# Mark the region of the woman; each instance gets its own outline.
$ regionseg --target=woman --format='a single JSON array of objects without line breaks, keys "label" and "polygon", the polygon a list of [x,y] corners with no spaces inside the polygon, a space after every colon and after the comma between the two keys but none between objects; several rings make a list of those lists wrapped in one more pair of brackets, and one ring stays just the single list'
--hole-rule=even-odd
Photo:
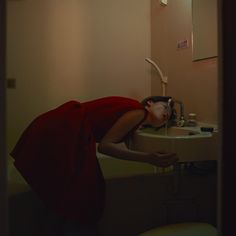
[{"label": "woman", "polygon": [[45,205],[59,216],[68,221],[74,221],[89,228],[97,223],[101,216],[103,210],[105,195],[105,182],[96,157],[96,143],[98,143],[98,151],[111,156],[122,159],[143,162],[162,167],[166,167],[174,164],[177,160],[176,155],[172,153],[149,153],[133,151],[119,144],[130,138],[136,129],[143,125],[150,125],[156,127],[161,127],[170,119],[172,112],[171,107],[166,105],[170,97],[163,97],[159,96],[146,98],[142,103],[136,100],[124,97],[113,96],[111,97],[106,97],[82,103],[75,101],[70,101],[60,106],[37,117],[23,133],[11,154],[15,160],[14,164],[33,190],[39,197]]}]

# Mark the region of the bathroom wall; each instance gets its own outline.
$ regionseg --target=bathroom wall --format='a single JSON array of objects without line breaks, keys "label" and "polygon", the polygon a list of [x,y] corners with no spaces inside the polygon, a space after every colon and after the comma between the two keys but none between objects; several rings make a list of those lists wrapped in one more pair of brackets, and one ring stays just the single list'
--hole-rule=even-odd
[{"label": "bathroom wall", "polygon": [[[89,0],[18,0],[7,1],[7,77],[16,79],[16,89],[7,89],[7,136],[8,152],[11,150],[22,131],[35,116],[56,106],[70,99],[86,100],[109,95],[119,95],[132,97],[140,99],[151,94],[156,95],[161,94],[159,78],[144,59],[151,56],[158,63],[164,74],[168,76],[167,94],[183,101],[185,105],[185,113],[196,112],[198,120],[217,124],[217,58],[192,62],[191,35],[192,31],[191,14],[191,0],[182,0],[168,1],[168,6],[162,7],[157,0],[148,1],[138,0],[99,0],[95,1]],[[189,44],[188,48],[177,50],[177,42],[184,39],[188,39]]]},{"label": "bathroom wall", "polygon": [[16,80],[16,88],[7,89],[7,134],[8,152],[12,149],[20,134],[34,117],[67,101],[73,99],[84,101],[110,95],[118,95],[132,97],[140,100],[144,97],[150,95],[150,87],[151,79],[148,66],[144,59],[150,56],[150,1],[136,0],[29,0],[17,1],[7,1],[7,77]]},{"label": "bathroom wall", "polygon": [[[218,81],[217,75],[218,69],[217,65],[218,61],[217,58],[208,59],[192,62],[192,16],[191,1],[187,0],[169,0],[167,6],[163,6],[159,4],[159,1],[151,0],[151,50],[152,58],[160,67],[164,75],[168,75],[168,80],[167,95],[173,96],[175,98],[183,101],[185,106],[185,114],[187,117],[188,113],[193,112],[197,114],[197,119],[203,122],[217,124],[218,120],[218,108],[217,110],[218,102],[217,89]],[[152,83],[151,90],[152,94],[161,94],[160,80],[154,70],[152,73]],[[188,44],[187,48],[177,49],[177,42],[188,39]]]}]

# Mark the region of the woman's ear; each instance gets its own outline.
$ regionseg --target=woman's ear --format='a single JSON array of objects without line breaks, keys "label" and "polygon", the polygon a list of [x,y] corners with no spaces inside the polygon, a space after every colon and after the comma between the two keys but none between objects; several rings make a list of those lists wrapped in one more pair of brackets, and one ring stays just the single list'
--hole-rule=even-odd
[{"label": "woman's ear", "polygon": [[147,102],[147,106],[151,106],[153,103],[153,101],[149,100]]},{"label": "woman's ear", "polygon": [[145,107],[147,111],[150,111],[152,108],[152,104],[153,106],[154,102],[150,100],[146,102],[146,106]]}]

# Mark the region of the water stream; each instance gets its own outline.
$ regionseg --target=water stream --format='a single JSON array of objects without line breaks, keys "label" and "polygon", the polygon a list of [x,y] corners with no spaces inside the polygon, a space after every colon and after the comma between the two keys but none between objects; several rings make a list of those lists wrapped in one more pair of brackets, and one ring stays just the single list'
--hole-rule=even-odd
[{"label": "water stream", "polygon": [[[167,103],[167,108],[166,109],[168,114],[170,112],[171,114],[171,108],[170,104],[171,102],[171,98],[170,98]],[[165,134],[167,137],[168,134],[168,119],[165,125]]]},{"label": "water stream", "polygon": [[165,127],[165,136],[169,135],[168,134],[168,122],[166,122]]}]

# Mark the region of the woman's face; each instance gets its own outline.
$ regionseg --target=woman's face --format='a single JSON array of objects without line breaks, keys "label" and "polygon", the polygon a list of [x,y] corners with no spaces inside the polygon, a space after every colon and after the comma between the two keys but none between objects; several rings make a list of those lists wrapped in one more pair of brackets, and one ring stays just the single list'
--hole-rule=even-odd
[{"label": "woman's face", "polygon": [[168,107],[167,102],[156,102],[148,101],[147,104],[146,109],[148,110],[149,114],[149,121],[152,126],[156,127],[160,127],[164,125],[169,119],[171,114],[171,109],[172,108]]}]

